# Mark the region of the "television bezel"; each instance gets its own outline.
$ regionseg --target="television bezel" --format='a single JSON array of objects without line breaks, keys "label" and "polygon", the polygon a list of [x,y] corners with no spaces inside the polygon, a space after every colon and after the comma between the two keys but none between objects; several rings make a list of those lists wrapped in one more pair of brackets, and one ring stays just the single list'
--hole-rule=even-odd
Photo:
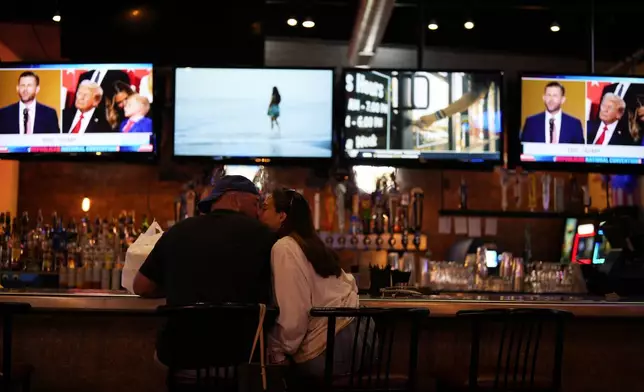
[{"label": "television bezel", "polygon": [[635,75],[613,74],[600,74],[573,72],[566,72],[556,73],[533,71],[521,71],[518,75],[518,92],[519,106],[516,110],[516,115],[512,122],[512,126],[508,132],[508,156],[509,164],[513,167],[520,167],[526,170],[533,171],[579,172],[586,173],[619,174],[639,174],[644,172],[644,164],[619,164],[567,162],[548,162],[522,161],[521,156],[523,148],[521,143],[522,121],[522,104],[523,82],[523,77],[547,78],[551,77],[553,81],[563,77],[584,77],[621,78],[642,79],[642,84],[644,84],[644,77]]},{"label": "television bezel", "polygon": [[[446,69],[424,68],[420,69],[412,68],[385,68],[381,67],[375,68],[346,67],[342,69],[340,82],[344,81],[346,73],[350,71],[415,72],[437,73],[442,72],[452,73],[491,74],[498,74],[500,78],[499,98],[501,109],[501,132],[499,138],[500,146],[498,159],[484,160],[480,162],[466,161],[455,159],[413,159],[391,158],[349,158],[344,148],[345,139],[345,130],[338,119],[338,152],[340,159],[350,165],[390,166],[395,167],[417,169],[432,169],[463,170],[486,171],[505,164],[505,148],[506,126],[507,121],[505,95],[505,71],[497,69]],[[338,88],[340,97],[339,99],[341,106],[337,113],[338,118],[345,116],[346,98],[344,89]]]},{"label": "television bezel", "polygon": [[[53,153],[49,152],[45,153],[0,153],[0,160],[27,161],[111,161],[138,162],[148,162],[155,163],[158,159],[161,143],[160,138],[162,133],[161,118],[161,107],[152,105],[153,133],[153,151],[149,152],[101,152],[100,154],[92,153],[63,152]],[[159,68],[159,65],[152,62],[140,61],[135,62],[129,61],[116,61],[102,62],[90,61],[86,62],[72,61],[35,61],[0,62],[0,72],[3,70],[9,70],[24,67],[25,70],[38,70],[32,66],[43,65],[58,65],[62,66],[69,65],[78,66],[87,64],[88,68],[94,65],[106,66],[107,65],[137,65],[148,64],[152,67],[153,87],[152,93],[154,98],[154,102],[158,102],[159,98],[162,94],[158,91],[160,79],[158,73],[154,70]]]},{"label": "television bezel", "polygon": [[[282,66],[266,66],[262,67],[252,66],[236,66],[198,65],[182,64],[172,67],[172,120],[170,136],[171,137],[172,155],[173,160],[180,163],[187,162],[200,162],[235,165],[298,166],[330,167],[337,157],[336,122],[336,118],[335,114],[337,110],[336,88],[337,74],[334,67],[312,67]],[[311,70],[330,71],[332,84],[331,87],[331,127],[330,131],[331,151],[329,157],[274,157],[252,156],[241,157],[223,156],[177,155],[175,151],[176,107],[176,100],[177,70],[186,68],[199,69],[212,69],[235,70],[239,69],[254,70],[260,70],[264,69],[275,70]]]}]

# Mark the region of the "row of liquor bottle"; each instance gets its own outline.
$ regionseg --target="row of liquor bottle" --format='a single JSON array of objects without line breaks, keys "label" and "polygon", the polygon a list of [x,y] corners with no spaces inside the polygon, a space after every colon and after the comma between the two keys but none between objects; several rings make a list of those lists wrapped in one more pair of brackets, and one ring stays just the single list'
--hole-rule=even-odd
[{"label": "row of liquor bottle", "polygon": [[0,270],[39,272],[56,272],[62,269],[92,268],[98,270],[110,270],[123,263],[126,250],[136,239],[140,233],[146,231],[149,226],[147,217],[143,216],[143,222],[140,226],[136,225],[134,212],[122,212],[118,218],[102,219],[98,217],[93,221],[86,215],[77,225],[75,219],[69,219],[66,225],[61,217],[56,212],[52,214],[50,223],[46,225],[41,211],[38,211],[35,223],[31,223],[28,212],[23,212],[22,216],[13,218],[9,213],[0,214]]},{"label": "row of liquor bottle", "polygon": [[[340,235],[340,241],[346,235],[365,235],[368,242],[370,235],[395,234],[421,234],[423,222],[423,207],[424,193],[421,188],[413,187],[407,192],[401,190],[394,173],[384,175],[376,179],[375,189],[372,193],[363,192],[346,182],[339,182],[332,184],[328,184],[314,194],[312,202],[315,229],[320,232]],[[196,208],[200,194],[194,186],[189,186],[177,199],[174,206],[175,217],[177,221],[188,218],[198,214]],[[267,178],[266,171],[262,168],[258,172],[253,181],[263,193],[269,193],[273,184]],[[357,190],[348,194],[350,188]],[[327,236],[330,242],[333,239]]]}]

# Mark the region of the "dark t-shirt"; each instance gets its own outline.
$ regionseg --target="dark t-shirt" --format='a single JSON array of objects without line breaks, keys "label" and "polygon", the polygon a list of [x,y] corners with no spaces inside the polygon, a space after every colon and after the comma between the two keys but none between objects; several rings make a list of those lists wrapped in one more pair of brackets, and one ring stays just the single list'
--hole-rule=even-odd
[{"label": "dark t-shirt", "polygon": [[177,223],[160,238],[140,269],[141,273],[158,285],[166,297],[168,305],[179,306],[192,304],[198,302],[221,303],[227,302],[242,303],[270,303],[272,299],[270,253],[276,237],[271,231],[257,220],[238,212],[227,210],[217,210],[209,214],[191,218]]}]

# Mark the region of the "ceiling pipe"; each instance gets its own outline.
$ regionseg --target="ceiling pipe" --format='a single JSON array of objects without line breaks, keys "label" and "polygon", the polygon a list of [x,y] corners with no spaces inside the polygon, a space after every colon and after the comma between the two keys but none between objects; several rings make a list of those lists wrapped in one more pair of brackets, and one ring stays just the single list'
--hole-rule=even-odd
[{"label": "ceiling pipe", "polygon": [[352,67],[367,67],[371,62],[381,41],[391,16],[395,4],[395,0],[361,0],[361,1],[348,50],[348,65]]}]

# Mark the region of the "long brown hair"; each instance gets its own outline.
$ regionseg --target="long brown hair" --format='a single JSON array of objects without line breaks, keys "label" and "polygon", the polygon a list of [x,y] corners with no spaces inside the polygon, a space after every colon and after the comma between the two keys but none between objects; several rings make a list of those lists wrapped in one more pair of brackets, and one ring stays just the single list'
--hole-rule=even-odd
[{"label": "long brown hair", "polygon": [[287,236],[291,236],[298,244],[318,275],[324,278],[332,276],[339,277],[342,272],[337,253],[325,245],[323,241],[318,236],[314,227],[310,206],[304,197],[295,190],[279,189],[272,192],[272,195],[276,211],[285,213],[287,216],[278,233],[280,237]]}]

